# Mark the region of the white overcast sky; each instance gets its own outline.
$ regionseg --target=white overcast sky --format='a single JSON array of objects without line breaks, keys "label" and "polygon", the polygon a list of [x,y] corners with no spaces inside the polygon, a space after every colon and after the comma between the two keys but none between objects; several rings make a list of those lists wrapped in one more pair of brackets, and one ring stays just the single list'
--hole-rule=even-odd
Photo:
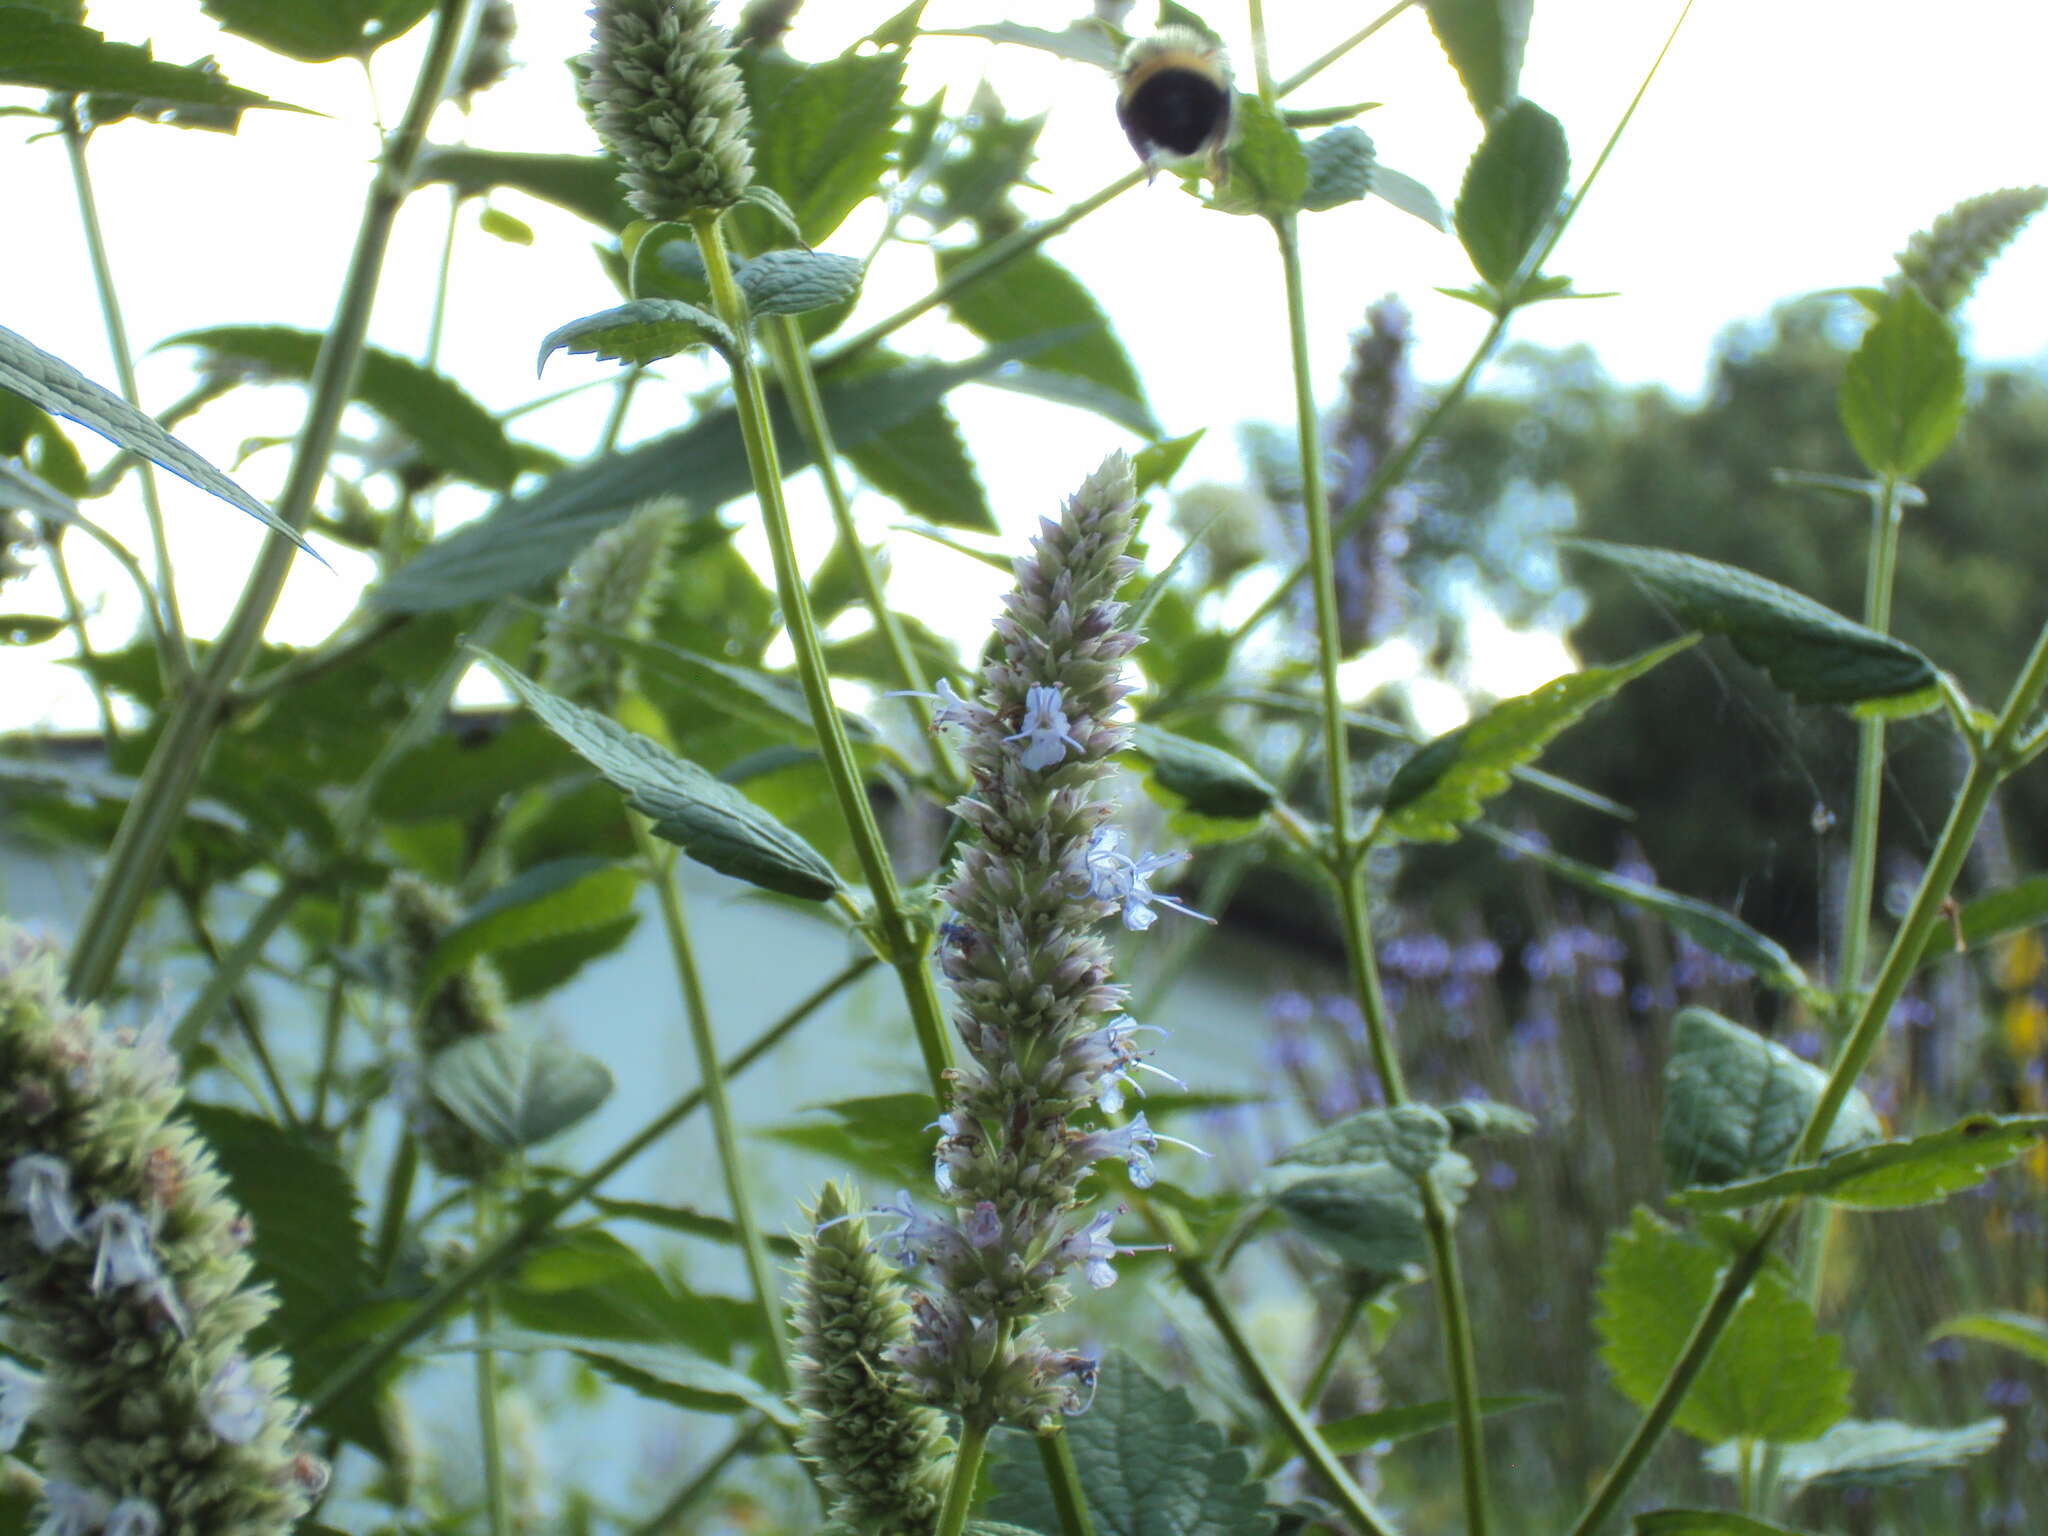
[{"label": "white overcast sky", "polygon": [[[2048,52],[2048,5],[2036,0],[1699,0],[1642,109],[1552,265],[1605,300],[1546,306],[1517,319],[1516,336],[1550,346],[1588,343],[1615,377],[1696,391],[1716,331],[1798,292],[1878,279],[1905,238],[1963,196],[2048,178],[2038,76]],[[182,330],[237,321],[322,328],[330,315],[375,149],[362,73],[351,62],[301,66],[219,33],[192,0],[96,0],[90,23],[177,62],[213,53],[234,82],[327,114],[249,113],[237,138],[129,124],[96,135],[91,152],[120,292],[138,351]],[[1271,241],[1260,222],[1206,213],[1165,177],[1102,210],[1050,248],[1089,282],[1112,315],[1170,432],[1212,428],[1192,475],[1234,477],[1233,424],[1289,418],[1286,345]],[[463,224],[443,366],[494,410],[607,372],[613,365],[559,357],[537,385],[531,363],[540,335],[617,299],[590,256],[591,227],[515,193],[499,202],[537,230],[535,245],[515,248]],[[1484,324],[1478,312],[1432,291],[1472,279],[1456,243],[1376,200],[1304,220],[1316,368],[1326,399],[1338,388],[1349,329],[1374,297],[1398,291],[1415,310],[1422,376],[1442,380],[1458,369]],[[8,233],[0,245],[0,321],[107,383],[113,380],[60,146],[0,118]],[[1030,214],[1056,212],[1129,164],[1103,73],[1020,49],[928,38],[913,50],[911,99],[945,87],[959,106],[986,75],[1015,114],[1050,112]],[[1577,175],[1589,166],[1679,13],[1678,0],[1539,0],[1521,88],[1564,122]],[[1409,13],[1300,94],[1300,105],[1381,100],[1363,121],[1385,163],[1422,179],[1448,205],[1479,129],[1419,13]],[[1005,527],[1021,531],[1125,436],[1099,420],[988,389],[954,397]],[[435,137],[499,149],[585,153],[594,147],[561,64],[587,37],[582,4],[521,0],[518,73],[463,115],[445,108]],[[257,541],[240,515],[173,481],[166,489],[188,622],[205,633],[225,615]],[[2048,351],[2048,228],[2017,241],[1965,314],[1979,359],[2035,358]],[[398,227],[371,332],[379,346],[419,353],[447,206],[433,190],[409,203]],[[84,725],[91,718],[54,645],[0,652],[0,722]],[[944,586],[953,607],[925,616],[969,638],[983,631],[996,579],[952,555],[915,547],[898,550],[899,590],[916,596]],[[1285,74],[1363,24],[1382,4],[1269,2],[1275,71]],[[340,555],[334,573],[300,562],[272,635],[301,644],[321,637],[349,606],[364,568]],[[195,447],[226,464],[248,437],[293,430],[300,397],[275,390],[266,398],[214,407],[183,429]],[[899,0],[812,0],[793,39],[800,54],[831,53],[898,8]],[[595,392],[519,422],[519,432],[575,456],[594,441],[605,395]],[[932,0],[927,26],[1007,19],[1055,27],[1087,8],[1084,0],[1008,5]],[[901,247],[870,272],[867,301],[878,315],[929,283],[923,253]],[[378,54],[373,75],[384,113],[398,115],[426,27]],[[134,612],[106,571],[80,551],[82,583],[105,599],[95,636],[119,644]],[[176,350],[140,361],[145,404],[162,407],[190,380]],[[674,392],[644,388],[630,431],[649,435],[673,421]],[[1242,6],[1218,0],[1204,9],[1249,72]],[[286,454],[273,448],[237,471],[259,496],[277,492]],[[904,347],[966,348],[935,318],[904,333]],[[858,215],[831,247],[863,255],[875,225]],[[17,612],[49,597],[38,580],[0,600]],[[139,518],[124,508],[106,520],[145,549]],[[863,515],[885,528],[891,509],[866,497]]]}]

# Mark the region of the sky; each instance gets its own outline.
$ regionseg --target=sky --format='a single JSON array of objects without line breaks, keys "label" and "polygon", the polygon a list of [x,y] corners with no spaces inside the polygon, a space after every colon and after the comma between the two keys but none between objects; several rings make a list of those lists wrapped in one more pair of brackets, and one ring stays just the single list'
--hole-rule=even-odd
[{"label": "sky", "polygon": [[[1589,345],[1614,378],[1697,392],[1717,332],[1798,293],[1881,279],[1905,238],[1964,196],[2048,178],[2038,101],[2048,8],[2032,1],[1698,0],[1643,105],[1551,264],[1603,299],[1543,306],[1516,318],[1513,336],[1545,346]],[[100,0],[90,24],[176,61],[213,53],[230,79],[321,115],[252,112],[235,138],[124,123],[94,136],[91,163],[146,406],[162,407],[189,384],[189,351],[148,349],[181,331],[228,322],[326,326],[377,146],[364,74],[352,62],[300,65],[218,32],[193,0]],[[1118,200],[1049,245],[1110,312],[1170,433],[1211,429],[1185,477],[1237,479],[1233,425],[1292,416],[1277,260],[1263,224],[1207,212],[1165,177]],[[590,254],[592,227],[515,193],[497,203],[535,229],[531,247],[482,233],[472,204],[459,225],[443,367],[493,410],[607,376],[615,365],[559,356],[537,382],[532,361],[540,335],[618,300]],[[1455,241],[1376,199],[1304,219],[1313,367],[1326,401],[1338,391],[1351,327],[1382,293],[1399,293],[1414,310],[1420,376],[1443,381],[1460,368],[1485,324],[1479,312],[1434,292],[1473,278]],[[14,227],[0,249],[0,320],[101,381],[114,380],[61,148],[23,118],[0,118],[0,154]],[[912,51],[910,100],[944,89],[959,107],[985,77],[1013,114],[1048,113],[1028,215],[1049,215],[1122,173],[1131,162],[1113,115],[1114,83],[1099,70],[973,39],[927,38]],[[1421,16],[1410,11],[1298,95],[1301,106],[1379,100],[1362,120],[1384,163],[1419,178],[1448,206],[1480,129]],[[1681,9],[1676,0],[1538,0],[1521,90],[1564,123],[1578,180],[1625,109]],[[952,399],[1006,530],[1022,534],[1128,435],[1096,418],[996,390],[964,389]],[[463,113],[444,107],[433,137],[497,150],[593,151],[561,62],[587,45],[584,6],[522,0],[515,75]],[[207,634],[223,620],[258,541],[253,522],[172,480],[164,492],[187,622]],[[2048,351],[2048,224],[2016,241],[1963,315],[1979,360],[2037,359]],[[447,218],[446,196],[429,190],[400,215],[370,333],[374,344],[418,356]],[[896,539],[896,582],[921,617],[973,644],[984,630],[1001,579],[959,556]],[[0,653],[0,722],[86,727],[91,709],[55,644]],[[218,464],[235,464],[245,440],[291,433],[304,397],[285,388],[238,395],[195,417],[182,434]],[[343,551],[328,570],[299,561],[270,634],[301,645],[323,637],[352,605],[368,568]],[[1268,8],[1276,73],[1292,71],[1365,23],[1381,4],[1279,4]],[[831,54],[899,7],[900,0],[813,0],[792,38],[802,56]],[[519,434],[577,456],[596,440],[607,392],[594,390],[519,419]],[[1085,0],[1004,5],[931,0],[928,28],[1005,19],[1055,27],[1085,9]],[[929,285],[929,256],[909,246],[887,250],[866,281],[866,314],[883,314]],[[1489,685],[1501,693],[1535,685],[1570,661],[1554,642],[1502,635]],[[109,566],[80,551],[77,578],[96,604],[95,641],[121,644],[135,611]],[[377,54],[368,79],[387,119],[400,113],[425,27]],[[687,362],[668,371],[675,387],[642,389],[628,437],[673,426],[680,392],[709,378]],[[900,334],[902,348],[962,355],[974,344],[936,315]],[[275,446],[252,454],[234,472],[259,497],[278,491],[288,454]],[[811,556],[824,554],[822,504],[806,481],[794,495]],[[1205,8],[1240,62],[1250,58],[1242,7]],[[878,222],[870,206],[827,245],[864,255]],[[47,576],[8,590],[9,611],[55,604]],[[122,502],[105,519],[139,551],[148,544],[136,508]],[[457,492],[439,501],[444,526],[484,509],[484,498]],[[891,506],[863,495],[859,514],[878,535],[898,518]]]}]

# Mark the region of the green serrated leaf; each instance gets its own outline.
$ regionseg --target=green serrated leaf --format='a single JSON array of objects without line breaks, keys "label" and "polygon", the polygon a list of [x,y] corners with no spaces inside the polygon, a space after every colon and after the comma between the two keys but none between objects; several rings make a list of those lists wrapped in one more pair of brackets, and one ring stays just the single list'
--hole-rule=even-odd
[{"label": "green serrated leaf", "polygon": [[888,1188],[919,1185],[930,1176],[935,1139],[929,1128],[938,1110],[928,1093],[900,1093],[850,1099],[810,1107],[810,1112],[825,1118],[764,1128],[755,1134],[778,1143],[814,1151],[845,1165]]},{"label": "green serrated leaf", "polygon": [[202,9],[225,29],[302,62],[324,62],[344,56],[364,57],[407,31],[433,8],[433,0],[203,0]]},{"label": "green serrated leaf", "polygon": [[1228,819],[1250,819],[1262,816],[1276,800],[1279,792],[1248,764],[1218,748],[1141,723],[1133,728],[1132,749],[1150,765],[1153,778],[1189,809],[1200,815]]},{"label": "green serrated leaf", "polygon": [[[795,744],[815,742],[816,728],[800,687],[759,669],[722,661],[667,644],[578,624],[575,631],[610,646],[634,662],[644,684],[657,680],[677,686],[705,712],[759,726]],[[841,723],[852,741],[867,743],[875,740],[875,731],[862,717],[840,710]]]},{"label": "green serrated leaf", "polygon": [[598,1059],[557,1043],[507,1033],[469,1038],[440,1051],[426,1064],[425,1083],[435,1102],[492,1146],[515,1152],[547,1141],[594,1112],[612,1092],[612,1074]]},{"label": "green serrated leaf", "polygon": [[[1065,1431],[1097,1536],[1266,1536],[1272,1525],[1262,1485],[1251,1480],[1244,1451],[1226,1447],[1220,1430],[1198,1418],[1185,1389],[1161,1386],[1121,1351],[1111,1351],[1103,1361],[1091,1410],[1067,1422]],[[995,1492],[986,1509],[991,1518],[1049,1532],[1063,1528],[1036,1454],[1018,1438],[1004,1442],[989,1471]]]},{"label": "green serrated leaf", "polygon": [[[351,395],[411,438],[423,460],[460,479],[499,490],[509,488],[519,472],[519,455],[500,424],[475,398],[450,379],[406,357],[374,347],[364,347]],[[310,381],[323,339],[322,333],[272,326],[226,326],[181,333],[159,345],[201,347],[215,370],[251,369],[260,377]]]},{"label": "green serrated leaf", "polygon": [[672,299],[642,299],[569,322],[548,334],[541,343],[535,367],[540,372],[553,352],[564,349],[573,354],[594,354],[598,359],[644,365],[701,346],[711,346],[730,358],[740,347],[731,331],[718,317],[695,305]]},{"label": "green serrated leaf", "polygon": [[553,860],[526,870],[479,901],[443,937],[427,961],[419,987],[420,995],[430,996],[440,984],[477,957],[614,924],[629,912],[640,881],[633,870],[592,857]]},{"label": "green serrated leaf", "polygon": [[1841,421],[1858,455],[1872,475],[1911,479],[1944,451],[1960,426],[1964,400],[1964,362],[1954,330],[1914,285],[1908,284],[1887,296],[1881,312],[1846,365],[1838,399]]},{"label": "green serrated leaf", "polygon": [[1462,83],[1476,113],[1484,122],[1517,97],[1534,0],[1426,0],[1426,9],[1432,29]]},{"label": "green serrated leaf", "polygon": [[1957,1316],[1939,1325],[1930,1333],[1929,1338],[1957,1337],[1990,1343],[2017,1352],[2039,1364],[2048,1365],[2048,1319],[2010,1311],[1984,1311]]},{"label": "green serrated leaf", "polygon": [[[1666,1068],[1660,1140],[1668,1181],[1675,1190],[1697,1185],[1722,1185],[1780,1171],[1790,1157],[1827,1081],[1827,1073],[1781,1046],[1708,1010],[1695,1007],[1682,1010],[1674,1019],[1672,1052]],[[1858,1089],[1846,1098],[1821,1151],[1827,1158],[1882,1139],[1882,1127],[1868,1101]]]},{"label": "green serrated leaf", "polygon": [[1841,1205],[1860,1210],[1892,1210],[1934,1203],[1979,1184],[1985,1175],[2023,1155],[2036,1140],[2048,1136],[2048,1114],[2001,1116],[1977,1113],[1941,1131],[1854,1148],[1814,1164],[1788,1168],[1771,1175],[1677,1194],[1673,1202],[1692,1209],[1728,1209],[1795,1196],[1819,1196]]},{"label": "green serrated leaf", "polygon": [[1670,1508],[1637,1514],[1634,1519],[1634,1536],[1804,1536],[1801,1532],[1728,1511]]},{"label": "green serrated leaf", "polygon": [[460,196],[475,196],[499,187],[513,188],[575,214],[611,232],[621,231],[636,218],[619,180],[617,163],[604,156],[545,155],[430,145],[421,155],[418,184],[448,183]]},{"label": "green serrated leaf", "polygon": [[[976,335],[993,343],[1017,342],[1035,336],[1071,331],[1075,334],[1041,350],[1031,359],[1034,369],[1080,378],[1107,390],[1136,409],[1145,436],[1159,434],[1138,374],[1105,313],[1083,283],[1041,251],[1031,251],[1007,262],[948,296],[947,306],[954,318]],[[934,252],[937,272],[941,281],[984,253],[984,246],[944,247]]]},{"label": "green serrated leaf", "polygon": [[1688,636],[1612,666],[1589,668],[1557,679],[1528,694],[1497,703],[1470,722],[1424,746],[1406,760],[1390,782],[1381,808],[1384,835],[1408,841],[1454,841],[1460,826],[1478,817],[1485,802],[1511,786],[1513,769],[1534,759],[1552,739],[1622,687],[1693,643]]},{"label": "green serrated leaf", "polygon": [[[1820,1332],[1811,1308],[1782,1271],[1767,1268],[1755,1278],[1678,1408],[1673,1422],[1681,1431],[1712,1443],[1741,1438],[1794,1441],[1816,1437],[1847,1414],[1850,1373],[1840,1365],[1840,1340]],[[1602,1341],[1600,1356],[1622,1393],[1641,1407],[1653,1401],[1706,1306],[1728,1257],[1719,1246],[1678,1230],[1638,1207],[1629,1226],[1612,1234],[1601,1266],[1595,1327]]]},{"label": "green serrated leaf", "polygon": [[654,832],[706,866],[772,891],[817,901],[827,900],[841,888],[837,875],[816,851],[740,793],[699,767],[602,715],[556,697],[510,667],[485,656],[493,672],[549,728],[625,796],[629,804],[652,820]]},{"label": "green serrated leaf", "polygon": [[[1781,1446],[1777,1472],[1788,1496],[1809,1488],[1896,1486],[1945,1471],[1996,1448],[2005,1430],[2005,1421],[1995,1415],[1955,1429],[1938,1429],[1889,1420],[1867,1421],[1846,1418],[1815,1439]],[[1741,1449],[1732,1443],[1714,1447],[1703,1458],[1706,1468],[1722,1477],[1737,1477]]]},{"label": "green serrated leaf", "polygon": [[851,301],[858,295],[865,269],[859,258],[809,250],[779,250],[767,252],[743,264],[734,275],[753,315],[799,315]]},{"label": "green serrated leaf", "polygon": [[1089,64],[1110,72],[1120,67],[1121,50],[1107,27],[1091,18],[1075,21],[1059,32],[1008,22],[926,29],[922,35],[981,38],[994,43],[1021,46],[1039,50],[1067,60]]},{"label": "green serrated leaf", "polygon": [[907,511],[940,525],[993,534],[998,528],[984,488],[955,417],[944,403],[936,403],[853,446],[841,445],[849,461],[871,486]]},{"label": "green serrated leaf", "polygon": [[[1362,1413],[1329,1421],[1317,1426],[1322,1438],[1331,1451],[1339,1455],[1352,1455],[1456,1425],[1458,1408],[1453,1400],[1439,1400]],[[1480,1397],[1478,1405],[1482,1418],[1556,1404],[1558,1398],[1545,1394],[1506,1394]]]},{"label": "green serrated leaf", "polygon": [[1530,859],[1570,882],[1647,913],[1712,953],[1748,968],[1763,984],[1795,996],[1805,994],[1811,986],[1804,972],[1785,948],[1717,907],[1577,861],[1504,833],[1496,835],[1483,828],[1517,857]]},{"label": "green serrated leaf", "polygon": [[[754,169],[757,184],[780,195],[807,246],[821,244],[856,206],[880,188],[893,149],[905,58],[903,49],[892,49],[866,54],[850,53],[802,69],[774,92],[772,101],[753,101]],[[781,233],[766,239],[759,227],[769,220],[743,220],[751,249],[781,243]]]},{"label": "green serrated leaf", "polygon": [[221,471],[157,424],[155,420],[9,329],[0,326],[0,389],[10,390],[45,411],[78,423],[241,510],[313,555],[304,538]]},{"label": "green serrated leaf", "polygon": [[797,1415],[785,1400],[740,1371],[714,1363],[680,1347],[607,1340],[582,1340],[554,1335],[507,1331],[467,1344],[447,1346],[455,1351],[482,1348],[521,1353],[568,1350],[611,1380],[640,1396],[701,1412],[728,1414],[756,1411],[785,1430],[797,1427]]},{"label": "green serrated leaf", "polygon": [[1213,191],[1206,206],[1230,214],[1283,218],[1299,211],[1309,186],[1309,161],[1301,138],[1276,112],[1257,97],[1239,93],[1234,100],[1235,132],[1228,151],[1228,176]]},{"label": "green serrated leaf", "polygon": [[1430,1106],[1410,1105],[1354,1113],[1285,1153],[1262,1177],[1257,1192],[1304,1234],[1351,1267],[1389,1276],[1427,1261],[1428,1250],[1421,1181],[1430,1179],[1445,1210],[1456,1212],[1477,1175],[1466,1157],[1450,1149],[1451,1127],[1446,1115]]},{"label": "green serrated leaf", "polygon": [[[721,503],[749,492],[752,484],[736,416],[722,408],[686,428],[632,449],[563,471],[529,495],[506,501],[425,550],[373,591],[371,601],[390,612],[434,612],[523,591],[559,574],[595,536],[620,521],[647,499],[688,486],[693,516],[709,518]],[[1029,344],[989,350],[961,364],[914,363],[877,374],[845,370],[820,380],[826,410],[840,449],[850,451],[924,410],[959,385],[980,380],[1034,350]],[[785,475],[795,475],[811,462],[809,450],[786,407],[777,399],[770,410]]]},{"label": "green serrated leaf", "polygon": [[1372,189],[1376,159],[1372,141],[1360,128],[1345,126],[1331,129],[1304,145],[1309,175],[1300,206],[1306,211],[1323,211],[1363,199]]},{"label": "green serrated leaf", "polygon": [[1635,578],[1689,627],[1729,637],[1742,657],[1763,669],[1779,688],[1806,702],[1844,705],[1929,692],[1938,682],[1935,665],[1912,646],[1854,622],[1795,591],[1740,568],[1676,552],[1587,540],[1572,540],[1570,546]]},{"label": "green serrated leaf", "polygon": [[[64,93],[91,92],[194,107],[223,108],[235,113],[248,108],[285,106],[265,96],[231,85],[217,70],[193,66],[179,66],[154,60],[148,47],[108,41],[101,32],[37,7],[16,4],[0,6],[0,86],[27,87]],[[94,113],[96,121],[109,121],[112,114]]]},{"label": "green serrated leaf", "polygon": [[1481,144],[1469,163],[1453,213],[1457,234],[1476,270],[1489,283],[1505,292],[1538,247],[1557,211],[1569,175],[1569,156],[1564,131],[1555,118],[1528,100],[1518,100],[1494,117]]},{"label": "green serrated leaf", "polygon": [[730,1297],[693,1293],[652,1267],[626,1244],[602,1229],[587,1228],[553,1233],[526,1256],[512,1274],[493,1289],[502,1321],[525,1332],[573,1336],[583,1341],[625,1341],[679,1345],[719,1365],[731,1364],[735,1345],[755,1346],[763,1335],[758,1313],[751,1304]]}]

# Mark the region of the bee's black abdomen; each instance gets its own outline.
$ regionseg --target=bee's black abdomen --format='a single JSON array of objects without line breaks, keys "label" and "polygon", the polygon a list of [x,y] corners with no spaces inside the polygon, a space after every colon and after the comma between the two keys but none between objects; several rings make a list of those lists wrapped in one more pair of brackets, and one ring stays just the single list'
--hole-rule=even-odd
[{"label": "bee's black abdomen", "polygon": [[1193,69],[1166,67],[1143,79],[1119,105],[1119,115],[1134,144],[1144,153],[1148,144],[1182,157],[1193,156],[1220,139],[1227,126],[1231,104],[1229,92],[1215,80]]}]

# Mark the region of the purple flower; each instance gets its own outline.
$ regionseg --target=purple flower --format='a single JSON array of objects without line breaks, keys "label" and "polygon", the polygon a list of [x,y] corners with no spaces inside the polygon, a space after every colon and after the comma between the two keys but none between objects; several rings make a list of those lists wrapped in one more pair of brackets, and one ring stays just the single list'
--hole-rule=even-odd
[{"label": "purple flower", "polygon": [[987,1250],[1000,1241],[1003,1234],[1003,1223],[992,1201],[978,1201],[961,1225],[970,1246],[977,1250]]},{"label": "purple flower", "polygon": [[1051,768],[1063,761],[1068,747],[1085,756],[1086,747],[1069,733],[1069,723],[1063,708],[1060,689],[1056,686],[1032,686],[1027,691],[1025,709],[1020,731],[1002,738],[1004,742],[1024,741],[1026,745],[1018,756],[1023,767],[1035,771]]},{"label": "purple flower", "polygon": [[37,1527],[36,1536],[98,1536],[105,1528],[112,1512],[111,1500],[96,1490],[52,1478],[45,1482],[42,1491],[45,1513],[42,1523]]},{"label": "purple flower", "polygon": [[1155,904],[1213,924],[1214,919],[1150,888],[1149,877],[1158,870],[1188,858],[1185,852],[1143,855],[1134,859],[1122,851],[1124,835],[1120,829],[1104,825],[1092,832],[1084,857],[1091,897],[1120,904],[1122,921],[1130,931],[1147,931],[1157,919],[1150,905]]},{"label": "purple flower", "polygon": [[125,1498],[115,1505],[107,1517],[103,1536],[158,1536],[162,1528],[162,1518],[156,1506],[147,1500],[135,1498]]},{"label": "purple flower", "polygon": [[1489,977],[1497,973],[1502,960],[1500,946],[1488,938],[1480,938],[1462,943],[1453,950],[1450,963],[1454,974],[1465,977]]},{"label": "purple flower", "polygon": [[201,1394],[201,1410],[209,1425],[224,1442],[237,1445],[247,1444],[261,1432],[267,1420],[271,1397],[252,1380],[248,1360],[236,1354],[216,1370]]},{"label": "purple flower", "polygon": [[53,1252],[66,1243],[84,1238],[71,1192],[69,1169],[60,1158],[44,1154],[27,1154],[14,1159],[8,1169],[8,1208],[29,1218],[33,1244],[42,1252]]},{"label": "purple flower", "polygon": [[1141,1112],[1124,1126],[1076,1136],[1070,1144],[1085,1164],[1107,1157],[1113,1157],[1125,1163],[1133,1184],[1141,1189],[1150,1187],[1156,1179],[1151,1157],[1161,1144],[1176,1145],[1205,1158],[1211,1154],[1182,1140],[1152,1131]]},{"label": "purple flower", "polygon": [[152,1236],[149,1223],[139,1210],[126,1202],[114,1201],[99,1208],[84,1222],[85,1231],[97,1239],[98,1246],[90,1284],[94,1295],[111,1288],[150,1287],[160,1278],[160,1270],[151,1244]]},{"label": "purple flower", "polygon": [[[896,1204],[876,1207],[869,1215],[897,1217],[899,1225],[879,1238],[876,1244],[902,1269],[916,1269],[932,1261],[961,1256],[964,1252],[964,1241],[959,1230],[951,1224],[926,1215],[913,1204],[907,1190],[899,1190]],[[855,1219],[852,1214],[835,1220]]]},{"label": "purple flower", "polygon": [[41,1377],[9,1359],[0,1358],[0,1453],[12,1451],[18,1443],[28,1421],[34,1417],[41,1405],[43,1382]]}]

